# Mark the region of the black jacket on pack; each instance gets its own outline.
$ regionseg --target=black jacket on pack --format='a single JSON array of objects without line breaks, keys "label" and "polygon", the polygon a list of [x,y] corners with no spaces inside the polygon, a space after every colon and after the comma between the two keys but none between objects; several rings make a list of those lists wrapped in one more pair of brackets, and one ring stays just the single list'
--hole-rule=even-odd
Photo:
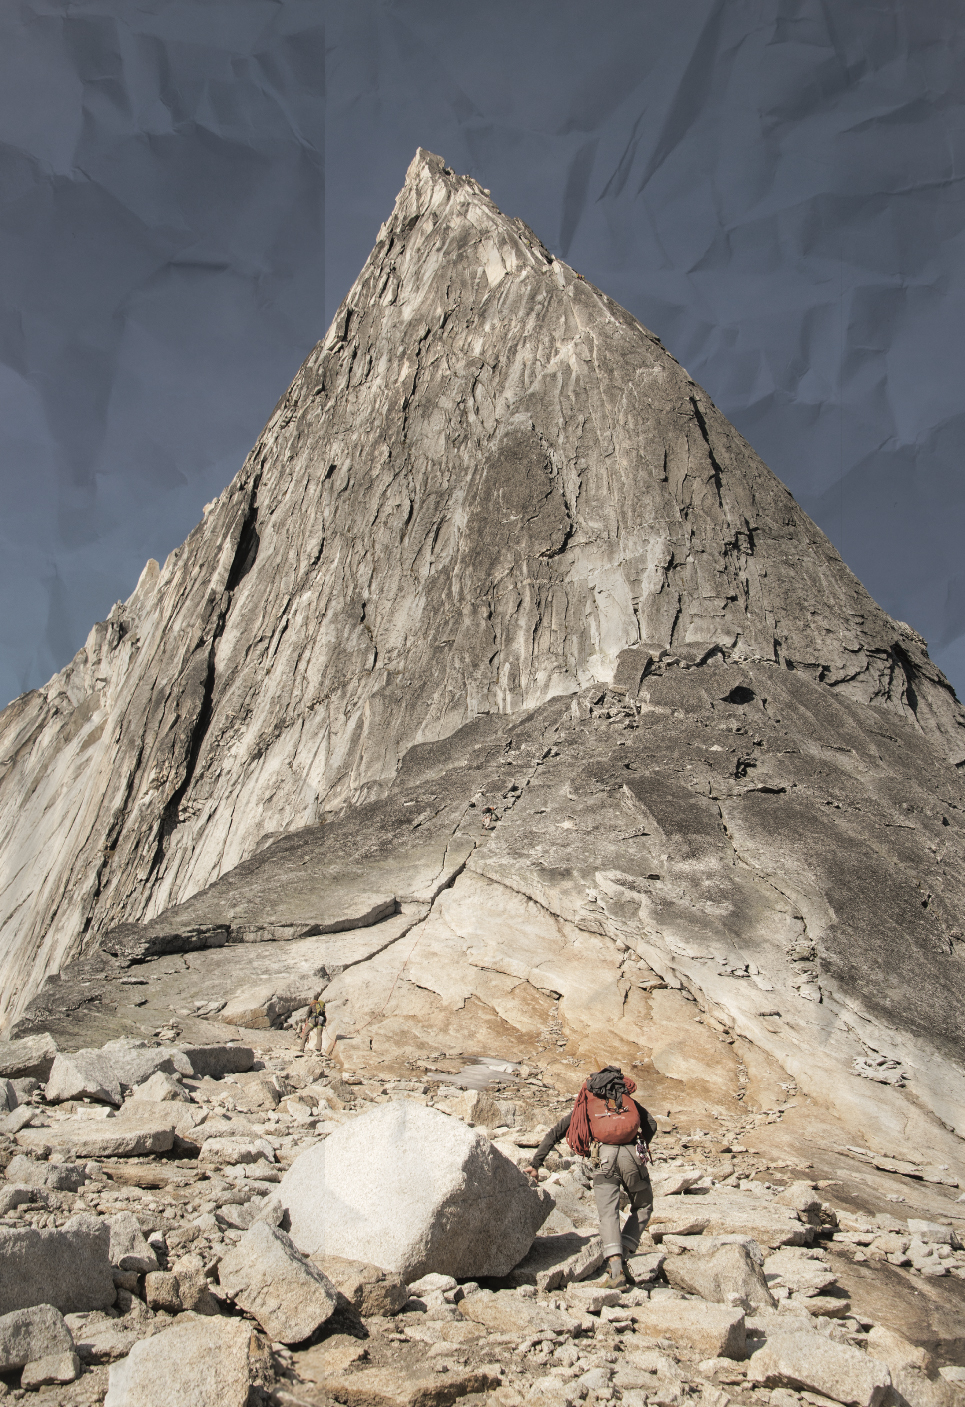
[{"label": "black jacket on pack", "polygon": [[[549,1153],[564,1136],[569,1128],[572,1116],[572,1109],[556,1123],[543,1138],[530,1164],[534,1169],[540,1169]],[[648,1145],[658,1130],[656,1122],[646,1109],[633,1099],[639,1113],[641,1130],[640,1140]]]}]

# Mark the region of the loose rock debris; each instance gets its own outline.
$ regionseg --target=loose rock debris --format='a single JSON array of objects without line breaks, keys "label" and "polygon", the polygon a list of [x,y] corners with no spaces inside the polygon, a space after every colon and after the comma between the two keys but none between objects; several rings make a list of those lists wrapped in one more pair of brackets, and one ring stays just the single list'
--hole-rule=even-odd
[{"label": "loose rock debris", "polygon": [[[325,1148],[364,1146],[370,1123],[390,1163],[404,1143],[403,1131],[429,1119],[436,1149],[480,1145],[505,1163],[525,1164],[561,1099],[534,1066],[501,1062],[499,1095],[514,1123],[490,1127],[482,1116],[491,1094],[411,1077],[411,1069],[353,1072],[317,1055],[301,1055],[291,1046],[186,1048],[110,1043],[87,1060],[109,1072],[112,1056],[135,1063],[145,1077],[114,1109],[108,1079],[98,1098],[64,1099],[60,1082],[38,1083],[29,1106],[41,1125],[3,1134],[0,1202],[0,1395],[19,1400],[34,1392],[49,1407],[161,1407],[168,1402],[419,1406],[467,1398],[501,1407],[627,1402],[628,1407],[738,1404],[957,1407],[965,1398],[953,1340],[929,1350],[874,1317],[856,1302],[848,1273],[857,1266],[914,1294],[915,1281],[965,1282],[965,1211],[941,1188],[946,1215],[904,1217],[847,1206],[866,1191],[836,1179],[830,1187],[770,1166],[741,1142],[753,1120],[707,1133],[666,1118],[654,1146],[654,1214],[644,1243],[628,1263],[633,1283],[623,1292],[599,1287],[602,1262],[587,1164],[552,1154],[539,1195],[556,1204],[530,1247],[507,1275],[471,1278],[430,1271],[410,1281],[390,1268],[300,1245],[290,1233],[285,1176],[295,1162]],[[105,1134],[102,1157],[70,1157],[96,1126]],[[152,1100],[162,1055],[168,1099]],[[255,1082],[279,1098],[250,1098]],[[291,1183],[303,1213],[306,1192]],[[378,1202],[378,1168],[369,1189]]]}]

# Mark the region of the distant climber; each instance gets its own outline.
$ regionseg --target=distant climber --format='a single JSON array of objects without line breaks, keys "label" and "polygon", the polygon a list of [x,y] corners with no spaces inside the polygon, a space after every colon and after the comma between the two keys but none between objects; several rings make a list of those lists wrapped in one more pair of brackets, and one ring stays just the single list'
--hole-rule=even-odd
[{"label": "distant climber", "polygon": [[320,1050],[322,1046],[324,1028],[326,1024],[326,1003],[317,997],[310,1003],[307,1016],[303,1024],[301,1032],[300,1048],[303,1052],[311,1041],[313,1049]]},{"label": "distant climber", "polygon": [[[658,1128],[654,1119],[643,1107],[630,1097],[637,1085],[616,1066],[608,1066],[588,1078],[578,1093],[572,1110],[561,1118],[544,1137],[529,1167],[524,1170],[535,1180],[548,1153],[565,1136],[573,1152],[584,1159],[592,1154],[595,1165],[593,1184],[599,1215],[604,1254],[609,1263],[608,1289],[627,1285],[624,1258],[635,1253],[653,1210],[653,1195],[646,1165],[649,1160],[649,1145]],[[621,1234],[620,1191],[625,1191],[632,1209]]]}]

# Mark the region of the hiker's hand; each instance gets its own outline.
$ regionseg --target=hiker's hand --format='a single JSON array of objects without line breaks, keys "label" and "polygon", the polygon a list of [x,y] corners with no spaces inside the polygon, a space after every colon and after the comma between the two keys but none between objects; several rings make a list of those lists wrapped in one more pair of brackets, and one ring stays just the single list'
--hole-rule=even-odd
[{"label": "hiker's hand", "polygon": [[532,1166],[528,1166],[522,1170],[535,1181],[538,1181],[538,1170]]}]

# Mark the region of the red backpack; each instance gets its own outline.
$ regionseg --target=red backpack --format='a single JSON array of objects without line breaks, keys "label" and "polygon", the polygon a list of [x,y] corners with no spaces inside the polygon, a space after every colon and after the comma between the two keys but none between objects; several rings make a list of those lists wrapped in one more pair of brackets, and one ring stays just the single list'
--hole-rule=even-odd
[{"label": "red backpack", "polygon": [[639,1137],[641,1127],[637,1105],[627,1097],[621,1097],[619,1101],[608,1101],[586,1091],[586,1107],[592,1139],[603,1144],[621,1145],[633,1142]]}]

